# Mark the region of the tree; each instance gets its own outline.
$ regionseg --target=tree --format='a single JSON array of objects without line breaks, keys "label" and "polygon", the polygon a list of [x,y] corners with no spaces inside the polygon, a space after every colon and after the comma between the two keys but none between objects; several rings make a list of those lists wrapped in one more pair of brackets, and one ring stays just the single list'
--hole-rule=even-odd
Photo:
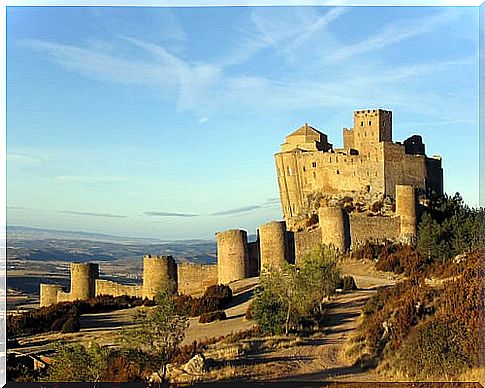
[{"label": "tree", "polygon": [[300,281],[299,288],[300,296],[299,300],[303,303],[303,310],[308,311],[314,307],[318,307],[320,313],[323,313],[323,304],[324,298],[333,295],[341,282],[342,278],[341,271],[339,267],[339,256],[338,251],[335,247],[326,245],[317,245],[310,253],[303,256],[298,264],[299,270],[298,280]]},{"label": "tree", "polygon": [[304,322],[312,321],[319,318],[323,313],[324,298],[333,294],[341,281],[341,274],[338,263],[338,252],[332,247],[322,245],[315,248],[310,254],[303,257],[297,266],[288,264],[280,268],[268,268],[265,275],[261,277],[261,285],[253,303],[251,312],[252,316],[265,334],[288,334],[290,330],[298,326],[304,326]]},{"label": "tree", "polygon": [[290,299],[294,286],[292,279],[288,278],[293,269],[289,266],[285,266],[284,269],[275,267],[268,267],[261,279],[261,284],[252,305],[252,316],[259,325],[263,334],[270,334],[268,335],[288,333],[289,327],[291,323],[291,319],[296,320],[297,318],[295,314],[291,314],[292,310],[292,304]]},{"label": "tree", "polygon": [[134,314],[133,320],[134,326],[128,328],[123,331],[120,339],[123,344],[129,349],[139,350],[152,356],[160,365],[159,373],[162,380],[165,380],[166,370],[166,366],[175,354],[184,337],[186,329],[188,325],[188,320],[186,316],[177,314],[176,309],[176,305],[169,289],[164,289],[156,295],[155,299],[156,305],[153,307],[141,309]]},{"label": "tree", "polygon": [[112,355],[112,350],[106,347],[102,347],[93,341],[88,348],[79,343],[69,344],[59,342],[54,345],[56,355],[54,363],[49,367],[47,381],[60,382],[66,381],[75,382],[96,382],[103,381],[108,368],[109,360]]}]

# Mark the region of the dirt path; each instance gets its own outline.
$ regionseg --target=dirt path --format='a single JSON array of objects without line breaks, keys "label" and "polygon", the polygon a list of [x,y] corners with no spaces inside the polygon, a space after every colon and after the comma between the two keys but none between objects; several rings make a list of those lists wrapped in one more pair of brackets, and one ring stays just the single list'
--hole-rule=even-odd
[{"label": "dirt path", "polygon": [[359,290],[337,296],[329,306],[327,331],[323,334],[304,340],[301,345],[281,350],[276,350],[264,355],[255,356],[249,363],[257,366],[248,370],[253,380],[282,381],[342,381],[365,382],[381,382],[386,380],[371,371],[365,371],[352,365],[343,355],[343,350],[348,337],[358,326],[361,309],[365,303],[376,291],[377,287],[395,284],[396,279],[386,274],[375,272],[371,263],[366,263],[351,261],[344,264],[344,273],[354,276]]}]

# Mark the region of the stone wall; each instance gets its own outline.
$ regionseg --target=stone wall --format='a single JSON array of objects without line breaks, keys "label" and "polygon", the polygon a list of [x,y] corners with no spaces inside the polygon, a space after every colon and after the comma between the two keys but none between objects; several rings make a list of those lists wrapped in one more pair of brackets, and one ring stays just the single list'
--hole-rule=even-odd
[{"label": "stone wall", "polygon": [[399,239],[400,231],[400,217],[383,217],[375,216],[371,217],[363,215],[350,215],[350,229],[352,249],[363,243],[367,240],[377,241],[394,240],[394,241]]},{"label": "stone wall", "polygon": [[295,249],[295,260],[297,264],[299,259],[300,258],[307,253],[308,253],[317,245],[322,244],[322,237],[320,228],[316,228],[312,230],[296,232],[294,233]]},{"label": "stone wall", "polygon": [[201,296],[207,287],[218,283],[218,270],[217,265],[211,264],[206,265],[187,263],[178,263],[178,292],[182,294],[197,296]]},{"label": "stone wall", "polygon": [[59,291],[57,295],[57,303],[65,302],[69,302],[74,300],[69,292]]},{"label": "stone wall", "polygon": [[54,304],[56,304],[58,299],[58,293],[63,291],[62,290],[62,286],[61,285],[51,284],[40,284],[40,305],[41,307],[48,306]]},{"label": "stone wall", "polygon": [[117,283],[112,281],[101,279],[96,279],[96,296],[102,295],[106,295],[119,296],[125,295],[142,298],[143,296],[143,289],[142,285],[125,285]]}]

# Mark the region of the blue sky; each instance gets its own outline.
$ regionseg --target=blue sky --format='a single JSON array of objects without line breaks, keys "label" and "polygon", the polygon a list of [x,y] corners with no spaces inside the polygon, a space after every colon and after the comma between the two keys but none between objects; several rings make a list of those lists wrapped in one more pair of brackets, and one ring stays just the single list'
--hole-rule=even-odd
[{"label": "blue sky", "polygon": [[132,7],[10,7],[7,13],[7,224],[95,231],[125,235],[159,237],[164,239],[213,238],[215,231],[241,227],[253,234],[259,224],[281,217],[273,157],[286,135],[306,122],[325,132],[336,147],[342,144],[342,127],[351,127],[353,110],[376,107],[393,110],[395,142],[417,133],[423,136],[429,155],[442,154],[445,173],[445,189],[449,194],[459,191],[470,205],[478,206],[478,7],[268,7],[146,8]]}]

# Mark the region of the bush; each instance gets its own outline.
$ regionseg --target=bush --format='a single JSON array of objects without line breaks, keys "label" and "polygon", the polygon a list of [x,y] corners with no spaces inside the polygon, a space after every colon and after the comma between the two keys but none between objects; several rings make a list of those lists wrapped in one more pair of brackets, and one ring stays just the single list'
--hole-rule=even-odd
[{"label": "bush", "polygon": [[187,315],[191,317],[195,317],[205,313],[215,312],[224,308],[226,304],[232,300],[232,291],[230,287],[226,285],[214,285],[207,288],[203,296],[199,298],[197,298],[183,294],[175,297],[175,301],[176,309],[178,314]]},{"label": "bush", "polygon": [[447,378],[455,377],[464,371],[464,369],[473,365],[472,361],[467,357],[467,346],[475,346],[467,335],[467,331],[463,324],[455,320],[448,320],[430,319],[415,328],[403,346],[399,356],[399,364],[405,373],[414,379],[424,379],[436,377]]},{"label": "bush", "polygon": [[218,320],[225,320],[227,317],[225,311],[221,310],[216,311],[204,313],[201,314],[199,319],[199,323],[209,323]]},{"label": "bush", "polygon": [[205,291],[203,297],[204,298],[214,298],[219,299],[221,304],[225,305],[231,301],[233,296],[232,291],[232,290],[228,285],[218,284],[217,285],[213,285],[208,287]]},{"label": "bush", "polygon": [[430,261],[422,256],[412,247],[406,244],[385,244],[378,256],[378,259],[375,266],[377,270],[388,272],[393,272],[399,274],[403,273],[407,276],[412,276],[420,273],[424,273]]},{"label": "bush", "polygon": [[56,332],[57,332],[61,331],[63,326],[67,319],[68,318],[57,318],[52,324],[50,330]]},{"label": "bush", "polygon": [[43,307],[14,316],[12,315],[7,316],[7,337],[10,338],[18,336],[36,334],[51,331],[59,331],[66,320],[66,317],[75,316],[86,313],[93,313],[104,312],[133,307],[137,303],[141,303],[142,299],[128,296],[121,296],[115,297],[107,295],[101,295],[86,301],[63,302],[49,306]]},{"label": "bush", "polygon": [[341,279],[340,288],[344,291],[348,291],[357,290],[358,288],[356,284],[355,280],[352,276],[346,275]]},{"label": "bush", "polygon": [[78,332],[80,329],[80,323],[78,317],[69,317],[62,326],[61,333],[69,333]]}]

